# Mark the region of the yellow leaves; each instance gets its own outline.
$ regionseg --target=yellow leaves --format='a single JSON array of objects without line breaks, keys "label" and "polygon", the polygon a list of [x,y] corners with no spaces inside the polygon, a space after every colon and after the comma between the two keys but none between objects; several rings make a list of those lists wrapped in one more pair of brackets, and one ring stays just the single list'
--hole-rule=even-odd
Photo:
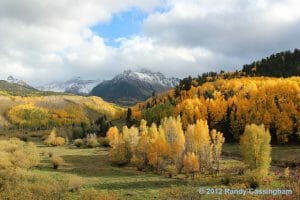
[{"label": "yellow leaves", "polygon": [[3,170],[15,169],[19,168],[23,168],[27,169],[31,167],[36,166],[39,164],[40,159],[39,154],[35,145],[31,142],[27,143],[21,141],[17,139],[11,139],[9,140],[4,140],[0,141],[0,169]]},{"label": "yellow leaves", "polygon": [[49,145],[54,146],[60,146],[65,144],[65,139],[62,137],[57,137],[56,130],[57,129],[53,129],[50,133],[47,138],[44,142],[45,144],[51,146]]},{"label": "yellow leaves", "polygon": [[12,107],[7,113],[7,115],[11,122],[20,126],[30,127],[45,126],[47,125],[49,118],[49,113],[47,109],[34,106],[33,104],[22,104]]},{"label": "yellow leaves", "polygon": [[115,127],[112,127],[108,130],[107,135],[107,137],[109,141],[109,145],[113,148],[115,148],[117,145],[118,144],[121,142],[121,138],[122,139],[120,134],[119,133],[119,129],[118,131],[117,127],[113,126]]},{"label": "yellow leaves", "polygon": [[116,119],[119,118],[124,115],[125,111],[125,110],[120,107],[117,106],[104,101],[101,98],[97,97],[88,97],[83,104],[89,108],[98,112],[102,114],[104,114],[108,117],[112,119]]},{"label": "yellow leaves", "polygon": [[185,172],[187,173],[191,173],[198,172],[199,170],[199,162],[197,156],[193,153],[188,152],[188,153],[184,155],[183,160],[183,167]]},{"label": "yellow leaves", "polygon": [[271,162],[271,147],[270,143],[271,137],[269,131],[265,129],[264,125],[260,125],[260,126],[253,124],[246,126],[244,133],[241,137],[240,142],[241,152],[243,157],[246,164],[249,168],[251,170],[258,170],[261,174],[262,176],[266,176]]}]

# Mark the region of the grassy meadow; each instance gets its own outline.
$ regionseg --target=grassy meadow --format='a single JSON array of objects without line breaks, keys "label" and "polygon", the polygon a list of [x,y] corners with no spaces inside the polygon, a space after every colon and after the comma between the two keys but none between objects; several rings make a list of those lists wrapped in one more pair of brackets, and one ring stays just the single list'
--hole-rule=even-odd
[{"label": "grassy meadow", "polygon": [[[34,142],[38,148],[38,151],[41,156],[41,161],[38,167],[32,170],[32,174],[45,176],[63,182],[67,182],[71,177],[75,175],[82,178],[82,184],[79,191],[73,192],[68,191],[63,199],[81,199],[81,193],[92,188],[102,192],[107,193],[117,199],[141,199],[215,199],[250,199],[242,196],[199,195],[198,191],[199,187],[214,188],[241,188],[245,187],[242,182],[242,176],[238,174],[240,169],[245,168],[239,153],[239,146],[236,144],[225,144],[223,156],[220,165],[220,173],[217,175],[198,175],[194,180],[187,178],[184,174],[176,175],[171,178],[164,174],[158,174],[148,171],[139,171],[133,166],[126,166],[122,167],[112,166],[109,160],[109,148],[105,147],[87,148],[78,148],[71,144],[55,147],[46,146],[39,137],[30,137],[29,140]],[[272,153],[273,162],[284,162],[287,155],[299,158],[300,146],[289,146],[285,147],[281,146],[279,147],[274,147]],[[266,185],[261,188],[283,188],[288,187],[290,183],[288,179],[279,176]],[[57,170],[53,169],[49,156],[49,152],[54,156],[60,156],[65,161]],[[284,167],[272,165],[272,172],[279,171],[283,174]],[[259,199],[263,196],[253,196],[254,199]],[[264,199],[272,199],[272,196],[265,196]]]}]

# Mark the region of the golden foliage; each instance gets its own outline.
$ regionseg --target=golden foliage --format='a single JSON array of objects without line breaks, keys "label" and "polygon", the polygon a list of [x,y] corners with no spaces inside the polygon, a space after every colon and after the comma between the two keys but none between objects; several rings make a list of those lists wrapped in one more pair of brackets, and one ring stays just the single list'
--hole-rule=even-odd
[{"label": "golden foliage", "polygon": [[56,130],[57,129],[53,129],[50,133],[47,138],[44,142],[46,145],[51,146],[61,146],[65,144],[65,138],[61,137],[57,137]]},{"label": "golden foliage", "polygon": [[0,169],[2,170],[6,170],[19,168],[23,168],[27,169],[38,165],[40,160],[40,159],[36,146],[32,143],[31,142],[27,143],[24,142],[13,138],[14,139],[4,140],[0,141]]},{"label": "golden foliage", "polygon": [[271,137],[269,131],[265,129],[264,125],[258,125],[260,126],[253,124],[250,125],[246,125],[246,127],[244,133],[241,137],[240,142],[241,152],[245,163],[251,171],[258,174],[262,178],[266,176],[267,176],[269,169],[271,161],[271,148],[270,141]]}]

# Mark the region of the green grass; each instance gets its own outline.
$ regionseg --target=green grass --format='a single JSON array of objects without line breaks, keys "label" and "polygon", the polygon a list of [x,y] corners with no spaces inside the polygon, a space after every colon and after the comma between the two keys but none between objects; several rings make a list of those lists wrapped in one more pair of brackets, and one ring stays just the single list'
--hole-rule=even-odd
[{"label": "green grass", "polygon": [[[230,178],[234,187],[240,187],[239,184],[243,181],[243,177],[237,174],[239,169],[244,168],[244,165],[242,161],[233,157],[239,158],[238,145],[225,145],[224,151],[233,156],[228,156],[224,157],[220,164],[221,169],[219,176],[205,175],[200,175],[194,180],[186,179],[185,175],[179,175],[174,178],[168,178],[163,175],[158,175],[151,172],[145,172],[137,171],[135,167],[117,167],[111,166],[108,157],[108,149],[104,147],[87,149],[83,148],[77,148],[72,145],[68,145],[59,147],[49,147],[40,142],[36,137],[34,141],[37,145],[42,157],[41,163],[39,168],[33,170],[33,173],[40,174],[51,177],[57,180],[66,180],[73,175],[81,176],[84,182],[81,191],[91,188],[94,188],[99,191],[107,191],[111,193],[116,194],[122,199],[135,199],[139,200],[146,199],[160,199],[160,194],[167,196],[175,191],[180,194],[186,192],[187,194],[194,193],[197,199],[203,199],[220,198],[208,195],[200,196],[198,192],[199,187],[217,188],[232,187],[223,185],[222,181],[222,177],[226,176]],[[276,159],[286,158],[285,154],[292,155],[300,152],[300,147],[275,147],[273,153]],[[52,152],[54,156],[61,156],[65,162],[57,171],[53,169],[47,152]],[[69,193],[70,199],[80,199],[80,192]],[[276,185],[284,185],[281,180],[275,180],[272,184]],[[267,186],[273,188],[272,185]],[[299,154],[294,155],[299,156]]]},{"label": "green grass", "polygon": [[[281,163],[281,162],[300,161],[300,146],[298,145],[289,146],[285,145],[287,146],[272,146],[272,153],[271,151],[272,160],[273,164]],[[233,157],[237,159],[241,159],[240,149],[238,144],[225,144],[223,148],[223,154],[229,157]]]},{"label": "green grass", "polygon": [[[82,189],[93,188],[97,190],[107,190],[119,194],[122,199],[148,199],[151,197],[155,199],[158,197],[158,192],[160,189],[178,186],[185,185],[186,181],[178,179],[170,179],[163,176],[153,174],[149,172],[149,173],[137,171],[135,167],[115,167],[111,166],[108,160],[108,152],[106,148],[81,149],[70,146],[58,147],[47,147],[41,144],[38,144],[39,150],[45,154],[42,158],[40,169],[36,169],[34,173],[42,173],[50,176],[59,178],[63,176],[67,178],[73,175],[77,175],[83,178],[84,184]],[[53,155],[60,156],[65,160],[65,164],[57,170],[53,170],[48,156],[48,152],[52,152]],[[78,197],[75,193],[74,198]]]}]

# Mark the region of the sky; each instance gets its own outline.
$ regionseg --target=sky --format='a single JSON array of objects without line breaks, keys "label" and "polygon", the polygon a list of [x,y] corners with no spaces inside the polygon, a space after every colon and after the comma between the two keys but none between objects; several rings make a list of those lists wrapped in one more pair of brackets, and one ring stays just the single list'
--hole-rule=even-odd
[{"label": "sky", "polygon": [[190,75],[194,76],[209,71],[232,70],[241,69],[242,65],[262,58],[274,53],[286,50],[292,50],[300,47],[300,1],[296,0],[150,0],[42,0],[0,0],[0,79],[5,79],[10,75],[34,85],[40,85],[59,80],[65,80],[79,75],[85,79],[109,79],[127,69],[137,70],[141,68],[147,68],[153,71],[160,71],[168,77],[172,76],[181,78]]}]

